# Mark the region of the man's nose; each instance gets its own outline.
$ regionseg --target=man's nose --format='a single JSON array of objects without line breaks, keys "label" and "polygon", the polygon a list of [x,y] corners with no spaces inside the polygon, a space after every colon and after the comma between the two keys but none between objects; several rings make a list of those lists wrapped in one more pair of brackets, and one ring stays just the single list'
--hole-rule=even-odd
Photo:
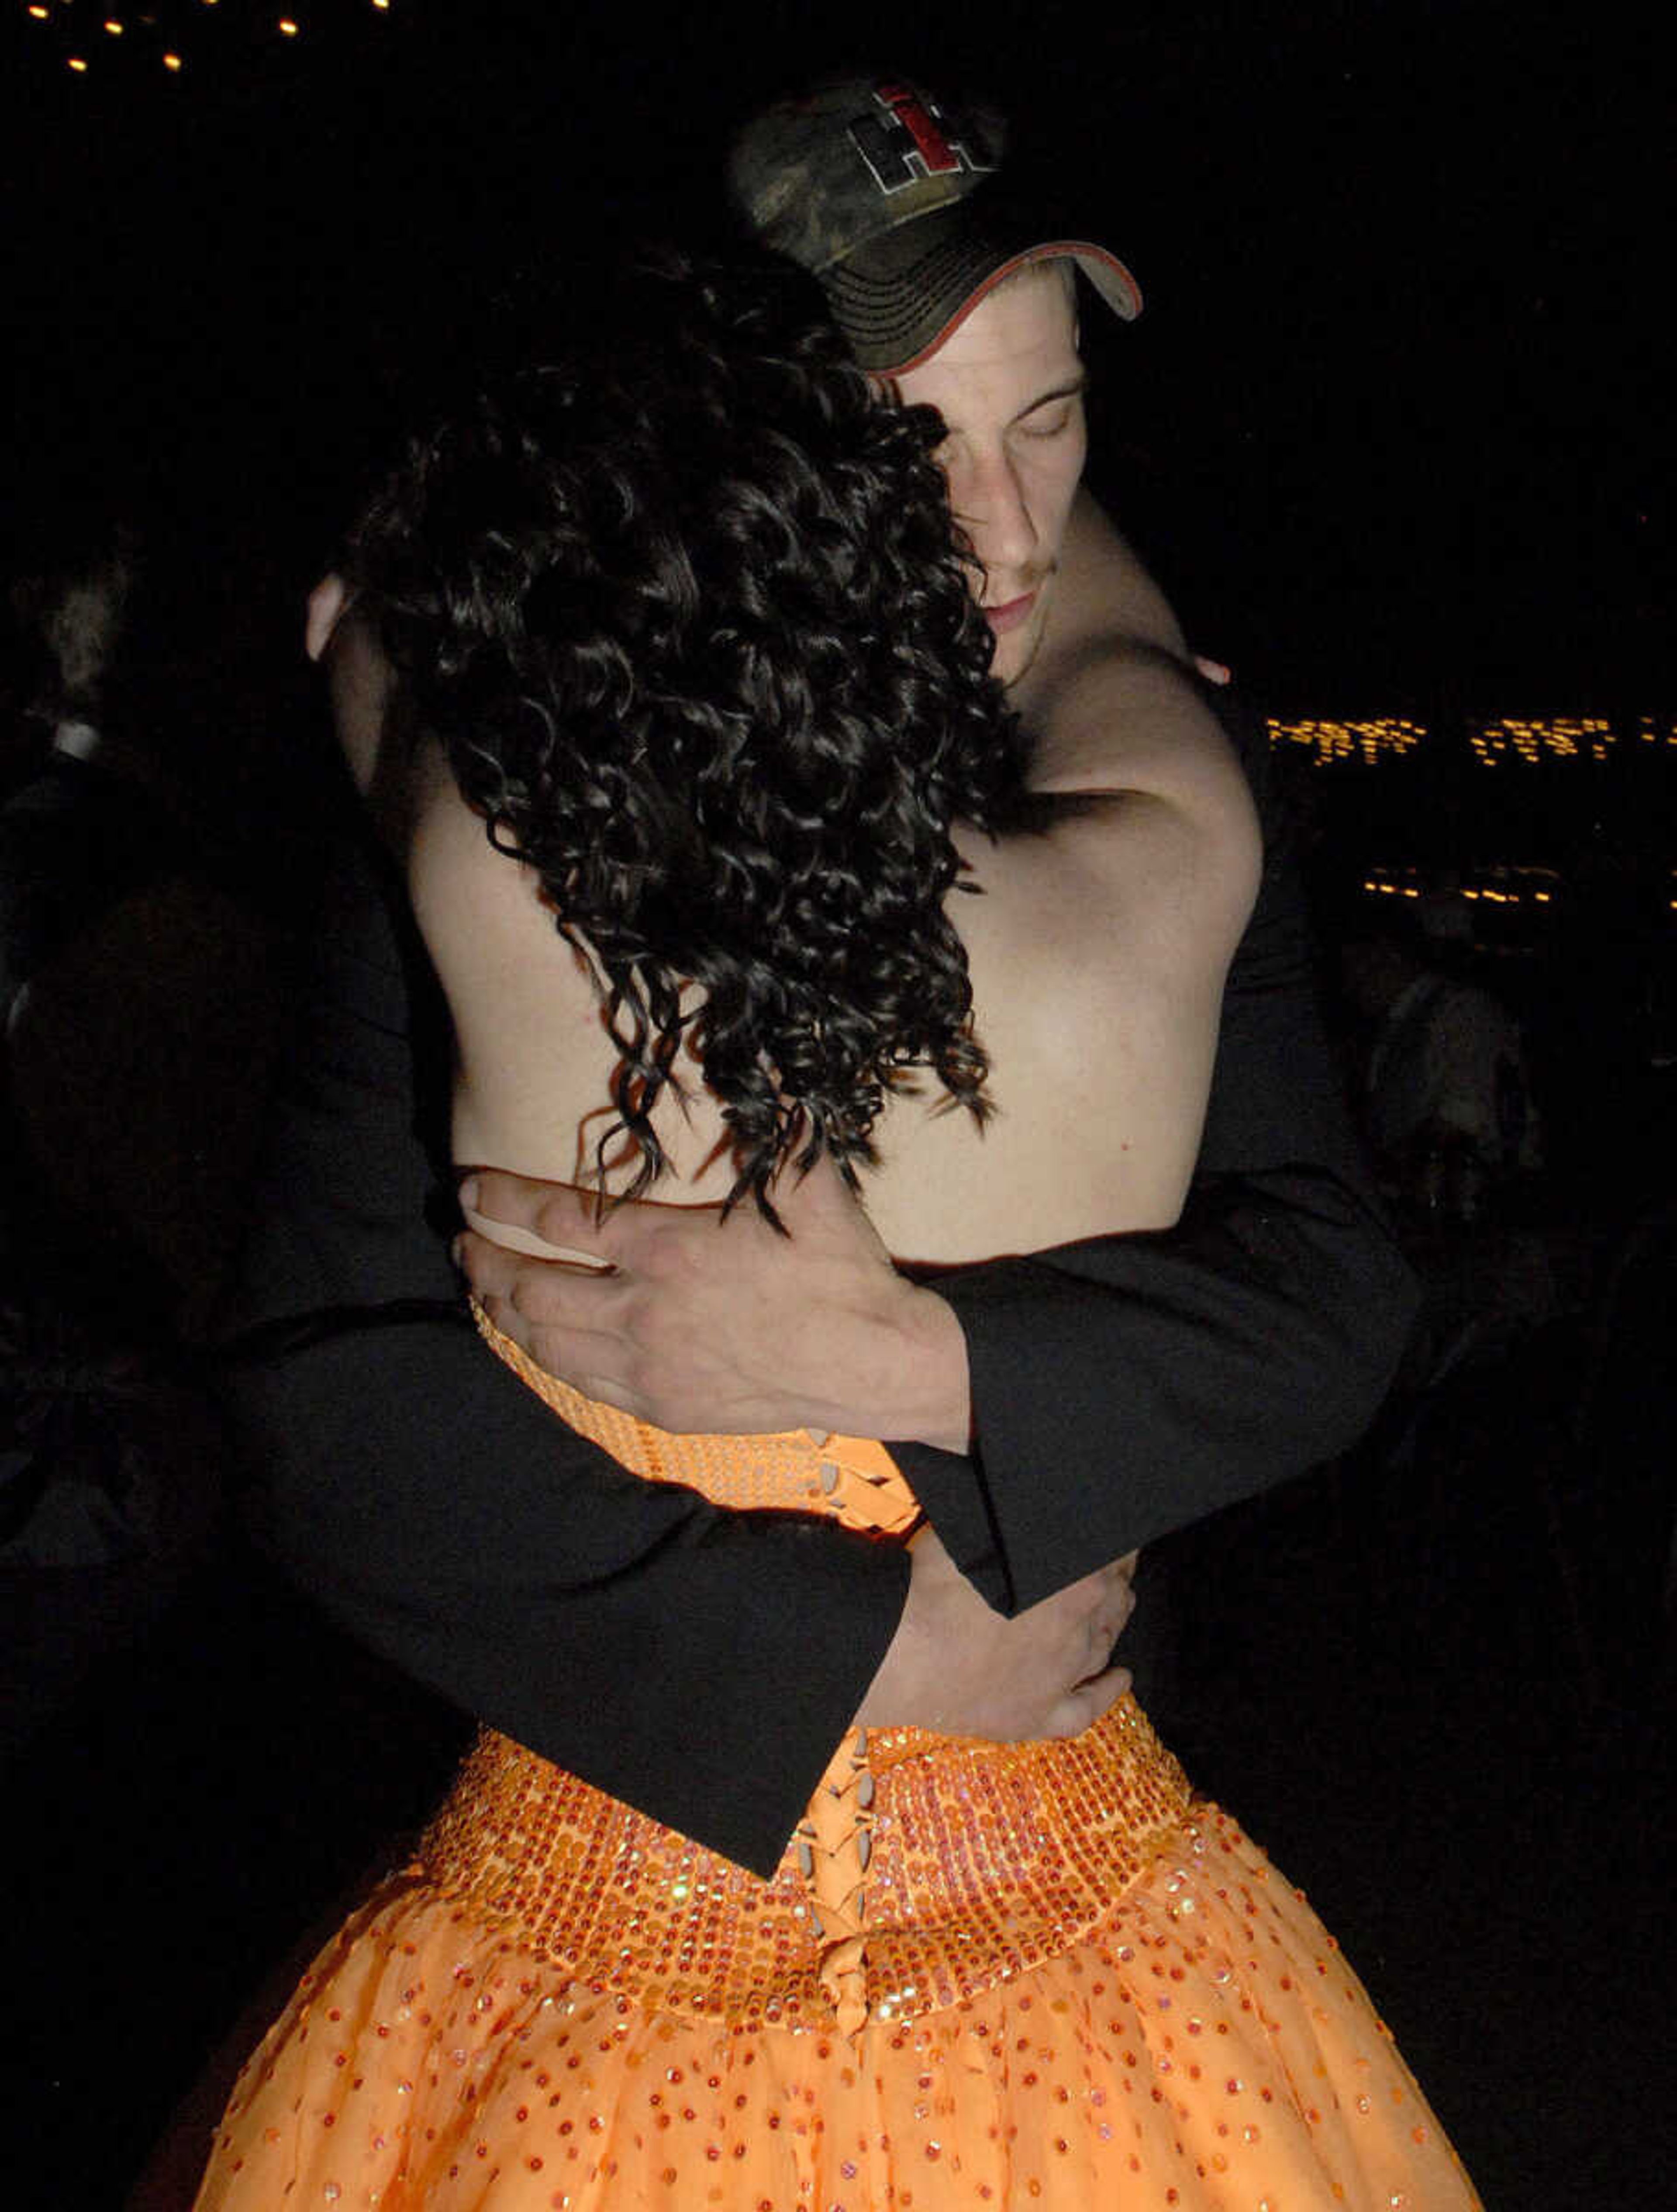
[{"label": "man's nose", "polygon": [[987,574],[1002,585],[1021,580],[1032,568],[1038,544],[1036,531],[1015,466],[1004,452],[969,459],[950,486],[951,505]]}]

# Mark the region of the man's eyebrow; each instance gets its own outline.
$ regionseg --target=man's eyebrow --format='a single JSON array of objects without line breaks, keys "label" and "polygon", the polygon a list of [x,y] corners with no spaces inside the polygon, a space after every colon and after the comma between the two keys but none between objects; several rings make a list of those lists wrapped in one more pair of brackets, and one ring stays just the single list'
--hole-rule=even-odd
[{"label": "man's eyebrow", "polygon": [[1035,413],[1056,402],[1084,394],[1089,387],[1090,379],[1087,369],[1080,368],[1075,375],[1063,383],[1034,398],[1020,410],[1012,420],[1015,423],[1021,422]]}]

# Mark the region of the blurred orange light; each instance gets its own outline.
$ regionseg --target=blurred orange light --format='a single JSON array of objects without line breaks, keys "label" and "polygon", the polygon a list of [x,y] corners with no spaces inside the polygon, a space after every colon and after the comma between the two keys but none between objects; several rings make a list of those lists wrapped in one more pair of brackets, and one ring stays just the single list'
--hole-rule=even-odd
[{"label": "blurred orange light", "polygon": [[281,18],[278,21],[278,28],[283,34],[288,36],[296,36],[300,27],[295,20],[289,18]]},{"label": "blurred orange light", "polygon": [[38,3],[28,7],[27,12],[33,17],[39,20],[46,20],[49,14],[49,8]]},{"label": "blurred orange light", "polygon": [[103,27],[107,33],[114,36],[122,34],[125,27],[120,21],[114,19],[106,19]]},{"label": "blurred orange light", "polygon": [[88,66],[85,59],[78,57],[69,57],[67,65],[75,73],[85,73]]},{"label": "blurred orange light", "polygon": [[173,52],[167,52],[162,57],[163,67],[173,72],[179,72],[183,65],[181,58]]}]

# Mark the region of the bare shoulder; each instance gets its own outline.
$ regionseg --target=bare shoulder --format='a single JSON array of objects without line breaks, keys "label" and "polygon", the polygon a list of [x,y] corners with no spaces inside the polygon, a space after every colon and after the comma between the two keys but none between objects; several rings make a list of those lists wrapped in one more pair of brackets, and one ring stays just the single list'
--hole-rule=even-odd
[{"label": "bare shoulder", "polygon": [[1247,781],[1188,659],[1175,615],[1137,556],[1086,491],[1079,495],[1066,535],[1039,653],[1011,694],[1032,739],[1031,799],[1016,835],[984,858],[984,869],[1043,921],[1100,933],[1121,917],[1127,929],[1194,925],[1232,947],[1255,898],[1261,860],[1256,819]]}]

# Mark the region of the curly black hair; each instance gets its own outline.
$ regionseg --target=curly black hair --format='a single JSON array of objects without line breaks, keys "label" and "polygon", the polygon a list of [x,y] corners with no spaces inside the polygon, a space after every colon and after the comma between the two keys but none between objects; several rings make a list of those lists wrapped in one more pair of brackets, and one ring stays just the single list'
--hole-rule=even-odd
[{"label": "curly black hair", "polygon": [[589,299],[586,332],[544,360],[481,380],[471,399],[409,452],[352,533],[348,563],[414,702],[495,846],[535,869],[560,932],[591,961],[619,1059],[610,1088],[619,1123],[639,1145],[638,1194],[665,1165],[650,1118],[687,1032],[729,1129],[737,1174],[729,1205],[749,1191],[772,1219],[769,1184],[789,1157],[805,1168],[825,1151],[854,1183],[886,1092],[920,1064],[981,1117],[987,1062],[973,1031],[966,956],[943,906],[958,871],[951,821],[994,827],[1018,794],[1024,757],[1016,723],[987,672],[990,652],[931,450],[944,431],[935,412],[882,404],[826,321],[814,285],[782,265],[702,266],[663,256]]}]

